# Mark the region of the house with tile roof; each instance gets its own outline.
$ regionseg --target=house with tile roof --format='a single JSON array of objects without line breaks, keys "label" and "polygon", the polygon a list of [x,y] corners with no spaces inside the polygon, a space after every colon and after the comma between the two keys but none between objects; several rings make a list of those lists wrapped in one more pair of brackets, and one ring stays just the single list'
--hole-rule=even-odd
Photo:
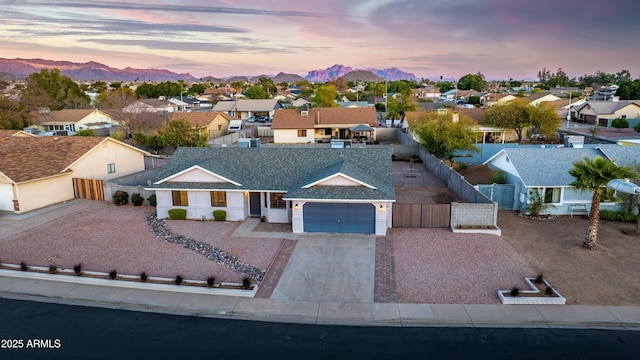
[{"label": "house with tile roof", "polygon": [[167,218],[169,209],[179,208],[187,210],[187,217],[191,219],[212,219],[213,210],[226,210],[226,221],[242,221],[249,217],[264,217],[268,223],[291,223],[293,233],[312,232],[363,233],[383,235],[392,224],[392,204],[395,200],[395,191],[391,175],[391,149],[387,147],[335,149],[327,148],[275,147],[247,148],[224,148],[178,148],[148,189],[156,192],[158,218]]},{"label": "house with tile roof", "polygon": [[587,124],[610,127],[611,121],[617,118],[636,119],[640,119],[640,101],[620,101],[616,102],[610,101],[588,101],[581,103],[572,105],[570,111],[574,114],[577,121]]},{"label": "house with tile roof", "polygon": [[0,129],[0,138],[5,137],[34,137],[37,136],[29,132],[21,130],[4,130]]},{"label": "house with tile roof", "polygon": [[170,103],[169,101],[158,99],[140,99],[135,102],[125,107],[122,111],[126,113],[136,114],[141,113],[162,113],[173,112],[178,111],[178,105]]},{"label": "house with tile roof", "polygon": [[[39,112],[33,116],[34,123],[38,125],[43,126],[46,132],[64,132],[68,135],[74,135],[76,131],[86,129],[97,131],[101,129],[108,129],[112,127],[117,127],[122,125],[120,121],[110,114],[106,112],[96,109],[65,109],[61,110]],[[108,135],[108,132],[103,135]]]},{"label": "house with tile roof", "polygon": [[[493,169],[502,171],[506,176],[506,183],[515,185],[514,198],[514,208],[526,213],[527,205],[531,203],[533,197],[536,191],[544,202],[549,205],[545,213],[557,215],[572,215],[578,208],[583,212],[589,211],[590,207],[592,194],[579,191],[569,184],[575,180],[569,173],[574,161],[580,161],[585,157],[592,159],[597,156],[603,157],[615,161],[616,165],[623,166],[631,166],[640,164],[640,146],[623,146],[612,144],[602,144],[592,148],[555,147],[533,148],[504,148],[483,163]],[[611,202],[602,202],[600,207],[604,210],[618,210],[621,205]]]},{"label": "house with tile roof", "polygon": [[273,120],[274,112],[284,107],[275,99],[241,99],[236,101],[218,101],[213,108],[213,112],[223,112],[243,120],[248,120],[252,118],[263,117],[269,121]]},{"label": "house with tile roof", "polygon": [[0,210],[21,213],[30,211],[79,197],[97,196],[103,192],[100,181],[128,175],[145,169],[144,156],[149,154],[141,150],[109,137],[45,136],[47,137],[0,137]]},{"label": "house with tile roof", "polygon": [[[377,114],[374,107],[356,108],[311,108],[303,107],[299,109],[285,109],[275,111],[271,126],[274,136],[274,143],[309,143],[328,142],[332,139],[348,139],[358,141],[363,137],[368,141],[376,141],[375,130],[377,126]],[[365,125],[371,129],[365,134],[351,130],[358,125]]]},{"label": "house with tile roof", "polygon": [[206,131],[210,139],[217,138],[229,134],[229,126],[231,122],[239,119],[226,113],[220,112],[174,112],[169,114],[169,120],[186,120],[190,125],[192,129],[201,129],[201,131]]}]

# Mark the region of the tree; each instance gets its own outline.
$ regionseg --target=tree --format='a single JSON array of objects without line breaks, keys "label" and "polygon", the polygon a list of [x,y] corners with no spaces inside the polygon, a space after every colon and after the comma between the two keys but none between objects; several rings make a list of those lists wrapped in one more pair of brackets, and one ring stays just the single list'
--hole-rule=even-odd
[{"label": "tree", "polygon": [[245,96],[250,99],[269,99],[270,97],[269,93],[262,88],[261,86],[257,85],[251,85],[245,92]]},{"label": "tree", "polygon": [[205,92],[206,86],[202,84],[196,83],[195,83],[191,85],[188,91],[189,94],[196,95],[202,94]]},{"label": "tree", "polygon": [[168,122],[159,132],[163,145],[176,148],[179,147],[205,147],[208,140],[208,135],[206,131],[202,131],[202,129],[192,129],[189,123],[184,119],[176,119]]},{"label": "tree", "polygon": [[27,107],[17,101],[16,101],[0,96],[0,129],[9,129],[20,130],[29,125],[30,116]]},{"label": "tree", "polygon": [[621,100],[633,100],[640,99],[640,79],[636,79],[632,81],[627,81],[619,85],[619,87],[616,91],[616,96],[619,96]]},{"label": "tree", "polygon": [[476,91],[482,91],[486,86],[486,82],[483,74],[479,72],[476,74],[468,74],[460,78],[457,85],[458,89],[464,90],[468,90],[472,89]]},{"label": "tree", "polygon": [[436,85],[439,89],[441,93],[443,93],[455,88],[455,86],[453,83],[446,81],[439,81],[441,82],[437,82]]},{"label": "tree", "polygon": [[315,91],[315,107],[335,107],[339,106],[334,102],[337,96],[337,91],[334,85],[325,84],[318,87]]},{"label": "tree", "polygon": [[275,84],[272,79],[268,77],[264,76],[260,77],[257,84],[269,95],[269,97],[277,92],[277,88]]},{"label": "tree", "polygon": [[570,185],[581,191],[593,191],[587,229],[583,243],[583,247],[593,251],[597,246],[597,238],[600,207],[600,202],[603,198],[606,192],[606,186],[609,181],[614,179],[633,178],[636,176],[629,167],[619,167],[615,165],[615,160],[610,160],[597,156],[592,159],[584,157],[582,161],[573,162],[573,166],[568,173],[576,179]]},{"label": "tree", "polygon": [[476,152],[479,150],[474,146],[475,140],[475,135],[471,127],[476,124],[472,119],[462,114],[457,114],[450,112],[443,114],[435,112],[429,112],[417,120],[413,127],[413,131],[418,138],[419,145],[438,158],[451,160],[456,151],[471,151]]},{"label": "tree", "polygon": [[53,110],[70,109],[81,109],[90,107],[90,99],[71,78],[61,75],[59,69],[47,70],[49,69],[41,69],[40,73],[33,73],[27,77],[27,85],[23,95],[24,102],[37,107],[48,107]]},{"label": "tree", "polygon": [[240,81],[236,81],[231,84],[231,87],[235,90],[236,94],[240,94],[244,90],[245,84],[245,83]]},{"label": "tree", "polygon": [[80,129],[75,132],[75,136],[95,136],[95,133],[93,129]]},{"label": "tree", "polygon": [[612,127],[616,128],[619,133],[620,131],[620,129],[625,129],[629,127],[629,123],[627,119],[625,118],[617,118],[613,120],[612,119],[611,127]]},{"label": "tree", "polygon": [[407,111],[414,111],[418,109],[417,104],[413,96],[411,89],[409,88],[402,91],[401,95],[397,96],[399,100],[390,96],[387,100],[388,106],[387,112],[390,119],[395,119],[399,118]]},{"label": "tree", "polygon": [[536,106],[532,106],[521,100],[514,100],[504,104],[497,104],[489,108],[483,115],[483,119],[486,124],[507,129],[513,129],[516,133],[518,137],[517,142],[522,140],[523,129],[530,127],[537,127],[540,132],[546,136],[550,137],[554,135],[560,125],[560,119],[553,108],[543,102]]}]

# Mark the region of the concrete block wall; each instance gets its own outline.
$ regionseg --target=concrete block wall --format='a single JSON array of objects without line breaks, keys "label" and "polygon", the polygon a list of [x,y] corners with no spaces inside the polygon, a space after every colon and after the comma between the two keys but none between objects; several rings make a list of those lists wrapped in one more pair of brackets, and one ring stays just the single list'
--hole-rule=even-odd
[{"label": "concrete block wall", "polygon": [[482,204],[474,203],[463,203],[453,202],[451,205],[451,227],[464,226],[497,226],[497,217],[498,207],[497,203]]}]

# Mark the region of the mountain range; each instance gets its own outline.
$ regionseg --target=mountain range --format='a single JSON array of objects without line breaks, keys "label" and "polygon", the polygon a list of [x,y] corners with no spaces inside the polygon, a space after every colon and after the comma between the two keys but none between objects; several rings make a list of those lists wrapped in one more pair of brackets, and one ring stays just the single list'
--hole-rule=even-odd
[{"label": "mountain range", "polygon": [[[128,67],[121,69],[111,67],[97,62],[77,63],[66,61],[60,61],[40,59],[14,59],[0,58],[0,73],[6,78],[22,79],[45,68],[49,69],[58,68],[61,74],[78,81],[151,81],[158,82],[183,80],[189,82],[200,80],[188,73],[177,73],[164,69],[139,69]],[[361,81],[408,80],[419,80],[415,75],[396,68],[380,69],[354,69],[348,66],[336,64],[328,68],[320,70],[310,70],[304,79],[301,75],[280,73],[275,76],[268,76],[277,83],[285,81],[292,82],[305,79],[314,82],[322,82],[351,74],[346,77],[349,81],[363,80]],[[259,77],[241,76],[223,80],[236,79],[258,79]],[[203,79],[219,80],[212,77],[207,77]]]}]

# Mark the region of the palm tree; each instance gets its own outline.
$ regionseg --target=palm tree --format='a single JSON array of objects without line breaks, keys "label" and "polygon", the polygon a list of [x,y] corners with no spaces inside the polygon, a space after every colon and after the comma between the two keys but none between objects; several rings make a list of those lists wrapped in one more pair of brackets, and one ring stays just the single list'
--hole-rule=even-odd
[{"label": "palm tree", "polygon": [[590,250],[596,249],[597,234],[600,208],[600,202],[606,190],[606,186],[609,181],[614,179],[633,178],[634,174],[629,167],[620,167],[615,164],[615,160],[609,160],[599,156],[594,157],[592,160],[585,156],[582,161],[577,161],[573,163],[573,167],[568,172],[576,179],[570,185],[581,191],[592,191],[593,193],[589,215],[588,226],[583,244],[584,247]]}]

